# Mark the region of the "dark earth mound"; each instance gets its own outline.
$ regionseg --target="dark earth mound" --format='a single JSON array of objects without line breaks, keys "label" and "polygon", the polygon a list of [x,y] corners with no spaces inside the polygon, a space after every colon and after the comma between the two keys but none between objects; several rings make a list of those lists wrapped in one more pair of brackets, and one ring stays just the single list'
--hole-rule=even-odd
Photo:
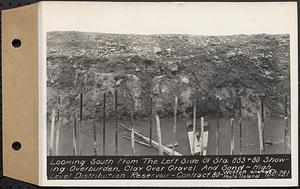
[{"label": "dark earth mound", "polygon": [[60,101],[59,108],[66,121],[74,112],[79,110],[79,93],[83,93],[83,100],[84,118],[90,118],[94,115],[94,111],[101,112],[103,93],[107,93],[107,114],[112,115],[114,106],[114,90],[118,88],[119,115],[125,119],[133,106],[135,117],[142,118],[148,115],[150,111],[150,97],[153,97],[153,111],[157,111],[162,117],[169,117],[173,116],[174,97],[178,95],[178,112],[180,117],[189,117],[192,109],[192,100],[197,99],[197,116],[206,116],[213,117],[216,113],[216,98],[220,98],[220,110],[223,115],[236,115],[239,96],[242,102],[242,114],[246,117],[254,116],[260,104],[260,96],[265,95],[266,113],[270,116],[281,116],[284,112],[284,96],[290,94],[290,79],[289,72],[290,66],[289,35],[270,35],[266,34],[250,35],[218,36],[203,36],[172,34],[154,35],[132,35],[77,32],[49,32],[47,38],[47,91],[48,113],[58,106],[58,97]]}]

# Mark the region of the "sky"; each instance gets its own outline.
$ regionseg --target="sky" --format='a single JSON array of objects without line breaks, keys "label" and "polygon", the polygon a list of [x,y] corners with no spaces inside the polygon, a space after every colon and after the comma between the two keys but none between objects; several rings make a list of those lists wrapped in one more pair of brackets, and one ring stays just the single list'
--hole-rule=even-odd
[{"label": "sky", "polygon": [[127,3],[109,2],[43,2],[42,9],[44,22],[43,23],[46,31],[80,31],[110,33],[137,34],[167,34],[171,33],[178,34],[211,35],[259,34],[257,33],[280,34],[287,34],[294,30],[297,25],[297,6],[296,2],[292,2],[282,3],[278,2],[242,3],[231,3],[227,2],[219,3],[200,3],[194,2],[176,3],[168,2],[135,3],[131,2]]}]

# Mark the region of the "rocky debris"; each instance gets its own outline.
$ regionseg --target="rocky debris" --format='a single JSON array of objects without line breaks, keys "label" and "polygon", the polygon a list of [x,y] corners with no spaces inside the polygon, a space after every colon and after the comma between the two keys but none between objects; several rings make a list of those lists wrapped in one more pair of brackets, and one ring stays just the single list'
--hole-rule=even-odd
[{"label": "rocky debris", "polygon": [[135,35],[68,32],[48,32],[47,79],[49,109],[55,105],[57,96],[64,94],[64,100],[62,106],[66,112],[74,113],[78,108],[78,101],[75,97],[81,92],[84,94],[85,116],[92,116],[95,106],[101,106],[103,92],[107,93],[108,105],[108,116],[113,114],[113,103],[115,89],[119,89],[119,103],[120,115],[129,115],[132,103],[138,116],[146,116],[149,111],[149,98],[152,97],[156,108],[165,117],[171,116],[173,111],[173,104],[175,95],[179,97],[178,111],[180,116],[187,117],[191,115],[192,99],[198,99],[200,104],[198,110],[203,116],[214,116],[216,111],[215,102],[216,97],[222,98],[221,113],[225,114],[237,109],[237,96],[242,98],[244,116],[253,116],[256,112],[260,94],[266,94],[270,100],[266,101],[266,109],[274,115],[283,113],[283,101],[282,97],[290,91],[289,78],[289,35],[268,35],[264,34],[254,35],[220,36],[156,35]]}]

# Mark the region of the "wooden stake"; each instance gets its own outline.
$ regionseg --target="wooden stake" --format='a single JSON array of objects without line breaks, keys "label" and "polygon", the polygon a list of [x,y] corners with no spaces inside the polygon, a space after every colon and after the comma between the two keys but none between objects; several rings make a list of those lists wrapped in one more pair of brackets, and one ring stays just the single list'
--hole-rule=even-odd
[{"label": "wooden stake", "polygon": [[93,144],[94,150],[94,155],[97,156],[97,137],[96,122],[96,118],[97,108],[95,105],[93,120],[93,132],[94,144],[93,142],[94,146]]},{"label": "wooden stake", "polygon": [[264,133],[264,128],[265,124],[264,126],[265,119],[264,114],[265,116],[264,103],[264,97],[261,97],[261,128],[262,140],[263,150],[263,154],[265,154],[265,148]]},{"label": "wooden stake", "polygon": [[52,156],[54,151],[53,152],[54,148],[54,139],[55,127],[55,123],[56,113],[55,109],[52,109],[51,118],[50,134],[50,142],[49,140],[50,146],[49,155]]},{"label": "wooden stake", "polygon": [[217,120],[216,135],[216,155],[219,155],[219,98],[217,98]]},{"label": "wooden stake", "polygon": [[131,112],[131,141],[132,155],[135,156],[135,143],[134,140],[135,142],[134,135],[135,132],[134,131],[133,116],[133,107],[132,105]]},{"label": "wooden stake", "polygon": [[285,115],[284,119],[285,119],[284,136],[284,153],[287,153],[287,139],[288,123],[288,97],[289,96],[285,95]]},{"label": "wooden stake", "polygon": [[264,154],[264,147],[263,142],[264,144],[263,140],[262,129],[262,124],[261,115],[260,111],[257,111],[258,125],[259,141],[259,152],[260,154]]},{"label": "wooden stake", "polygon": [[80,93],[80,121],[84,120],[83,119],[83,95],[84,94]]},{"label": "wooden stake", "polygon": [[200,133],[201,131],[200,136],[200,155],[203,155],[203,150],[204,136],[204,128],[205,124],[204,121],[204,117],[201,117],[201,124]]},{"label": "wooden stake", "polygon": [[83,127],[82,129],[83,112],[83,95],[84,94],[80,93],[80,107],[79,122],[79,133],[78,137],[79,143],[79,154],[81,157],[82,153],[82,145],[83,129],[82,131]]},{"label": "wooden stake", "polygon": [[106,132],[105,134],[106,130],[106,95],[104,92],[103,97],[103,114],[102,118],[103,124],[103,129],[102,133],[103,137],[103,156],[105,156],[105,140]]},{"label": "wooden stake", "polygon": [[153,105],[153,100],[151,96],[150,98],[150,108],[149,123],[150,129],[149,133],[150,131],[149,135],[150,141],[149,148],[150,146],[149,153],[151,156],[152,148],[151,150],[152,146],[152,113],[153,115],[152,111]]},{"label": "wooden stake", "polygon": [[60,97],[58,97],[57,102],[57,112],[56,127],[56,134],[55,139],[56,137],[55,150],[55,155],[58,155],[59,149],[59,145],[60,129],[61,124],[60,117]]},{"label": "wooden stake", "polygon": [[56,136],[55,151],[55,155],[58,155],[59,151],[59,144],[60,130],[60,121],[58,121],[56,125]]},{"label": "wooden stake", "polygon": [[117,156],[118,154],[118,92],[116,88],[115,90],[115,152]]},{"label": "wooden stake", "polygon": [[163,155],[162,139],[161,132],[160,124],[160,120],[159,115],[154,116],[156,117],[157,134],[158,136],[159,152],[159,155]]},{"label": "wooden stake", "polygon": [[[134,142],[140,144],[144,146],[149,147],[149,143],[148,145],[147,143],[136,140],[134,140]],[[131,137],[124,136],[122,137],[131,141]],[[135,132],[135,131],[134,130],[134,132]]]},{"label": "wooden stake", "polygon": [[57,122],[56,127],[56,135],[55,139],[56,137],[55,151],[55,155],[58,155],[59,149],[59,143],[60,131],[61,121],[59,117],[60,113],[59,115],[59,110],[57,114],[57,119],[56,124]]},{"label": "wooden stake", "polygon": [[[134,130],[135,135],[136,135],[142,139],[144,141],[148,143],[150,143],[150,139],[147,137],[138,132],[139,131]],[[172,149],[168,148],[167,146],[161,145],[162,147],[163,153],[166,153],[168,155],[172,155]],[[153,147],[159,149],[159,143],[154,140],[152,140]],[[131,128],[127,127],[124,124],[120,124],[120,126],[130,132],[131,132]],[[175,150],[175,155],[177,156],[181,156],[183,155],[176,151]]]},{"label": "wooden stake", "polygon": [[234,125],[233,120],[235,119],[232,118],[230,119],[231,123],[231,155],[234,155]]},{"label": "wooden stake", "polygon": [[193,133],[192,148],[192,155],[196,154],[195,153],[195,149],[196,143],[195,145],[196,133],[196,101],[194,101],[193,106]]},{"label": "wooden stake", "polygon": [[174,113],[174,123],[173,128],[172,143],[172,154],[173,156],[175,151],[176,135],[177,119],[177,111],[178,99],[179,98],[175,97]]},{"label": "wooden stake", "polygon": [[239,131],[240,131],[239,135],[240,141],[239,139],[240,143],[240,156],[242,153],[243,142],[242,139],[242,119],[241,104],[241,99],[239,96],[238,101],[239,115]]},{"label": "wooden stake", "polygon": [[73,117],[74,124],[73,125],[73,156],[76,156],[77,154],[77,136],[76,138],[77,134],[77,114],[75,113]]}]

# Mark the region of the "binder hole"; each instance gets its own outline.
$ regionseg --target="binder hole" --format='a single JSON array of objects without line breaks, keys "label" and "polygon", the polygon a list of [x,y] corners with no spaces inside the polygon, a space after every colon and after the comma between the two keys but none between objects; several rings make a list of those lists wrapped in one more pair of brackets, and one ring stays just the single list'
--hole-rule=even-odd
[{"label": "binder hole", "polygon": [[15,142],[12,144],[12,148],[16,151],[20,150],[21,148],[21,143],[19,142]]},{"label": "binder hole", "polygon": [[13,47],[15,48],[19,48],[21,45],[21,41],[18,39],[14,39],[12,42]]}]

